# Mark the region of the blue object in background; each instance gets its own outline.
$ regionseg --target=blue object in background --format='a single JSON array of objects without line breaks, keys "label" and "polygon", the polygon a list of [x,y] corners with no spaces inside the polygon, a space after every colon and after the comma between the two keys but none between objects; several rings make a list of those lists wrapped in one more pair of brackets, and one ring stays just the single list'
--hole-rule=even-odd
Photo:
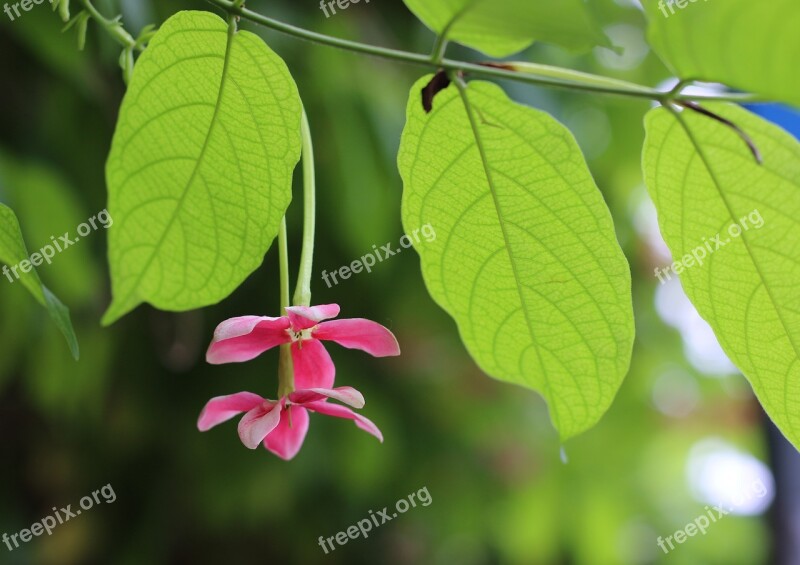
[{"label": "blue object in background", "polygon": [[788,106],[777,104],[749,104],[744,107],[765,119],[780,126],[800,140],[800,111]]}]

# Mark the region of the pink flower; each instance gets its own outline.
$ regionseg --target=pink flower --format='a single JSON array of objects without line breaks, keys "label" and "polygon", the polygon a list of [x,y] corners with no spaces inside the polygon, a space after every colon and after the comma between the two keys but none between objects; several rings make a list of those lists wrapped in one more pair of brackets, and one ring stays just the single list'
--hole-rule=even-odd
[{"label": "pink flower", "polygon": [[295,384],[298,389],[331,389],[335,379],[335,368],[329,355],[319,340],[331,340],[347,348],[362,350],[376,357],[400,355],[399,346],[393,334],[385,327],[375,322],[361,318],[322,321],[338,316],[340,309],[336,303],[309,307],[297,306],[286,308],[287,317],[244,316],[226,320],[217,327],[206,356],[207,361],[212,364],[219,364],[248,361],[273,347],[290,342],[295,376]]},{"label": "pink flower", "polygon": [[205,406],[198,420],[198,430],[205,431],[246,411],[239,424],[238,431],[241,440],[246,447],[254,449],[263,442],[264,447],[285,460],[290,460],[296,455],[302,445],[309,426],[309,411],[336,417],[354,420],[357,426],[383,441],[382,434],[373,422],[344,406],[326,403],[328,399],[335,399],[356,408],[364,407],[364,399],[360,392],[350,387],[341,387],[334,389],[317,388],[295,391],[277,401],[268,400],[249,392],[245,392],[213,398]]}]

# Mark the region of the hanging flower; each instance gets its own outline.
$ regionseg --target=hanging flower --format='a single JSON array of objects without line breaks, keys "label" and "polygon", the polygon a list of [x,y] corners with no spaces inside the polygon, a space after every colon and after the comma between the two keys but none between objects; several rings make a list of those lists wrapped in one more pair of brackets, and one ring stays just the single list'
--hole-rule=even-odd
[{"label": "hanging flower", "polygon": [[276,401],[270,400],[249,392],[245,392],[213,398],[205,406],[198,420],[198,430],[205,431],[240,414],[245,413],[238,426],[238,432],[241,440],[246,447],[254,449],[263,444],[266,449],[286,460],[292,459],[298,452],[308,431],[310,411],[335,417],[353,420],[358,427],[383,441],[382,434],[374,423],[345,406],[328,403],[328,399],[337,400],[355,408],[362,408],[365,402],[361,393],[350,387],[340,387],[335,389],[315,388],[295,391]]},{"label": "hanging flower", "polygon": [[282,317],[248,316],[232,318],[221,323],[216,329],[206,356],[207,361],[212,364],[219,364],[249,361],[264,352],[278,345],[290,343],[295,376],[295,386],[300,389],[331,389],[335,379],[335,366],[321,341],[328,340],[351,349],[360,349],[376,357],[395,356],[401,353],[395,336],[386,328],[375,322],[361,318],[329,320],[338,316],[340,309],[336,303],[309,307],[301,306],[286,307],[287,315]]}]

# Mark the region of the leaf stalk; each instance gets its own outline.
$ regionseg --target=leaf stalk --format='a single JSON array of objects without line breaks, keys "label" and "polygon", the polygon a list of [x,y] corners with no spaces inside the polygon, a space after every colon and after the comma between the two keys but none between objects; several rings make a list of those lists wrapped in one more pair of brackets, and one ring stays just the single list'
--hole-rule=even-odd
[{"label": "leaf stalk", "polygon": [[300,264],[297,283],[294,296],[295,305],[310,306],[311,298],[311,292],[310,288],[313,262],[315,229],[315,170],[312,138],[306,112],[303,108],[301,124],[303,181],[304,190],[303,197],[304,207],[303,238]]},{"label": "leaf stalk", "polygon": [[271,29],[313,42],[345,50],[416,65],[443,69],[456,72],[557,88],[653,100],[666,104],[672,101],[710,101],[752,102],[757,100],[753,95],[732,94],[708,96],[701,96],[659,91],[655,89],[630,83],[616,85],[608,84],[609,78],[583,73],[584,78],[575,74],[568,79],[552,77],[552,68],[547,72],[542,73],[533,69],[523,73],[495,66],[449,59],[440,57],[446,44],[446,35],[442,34],[438,40],[433,54],[423,54],[388,48],[343,39],[323,34],[295,26],[272,18],[238,5],[237,0],[206,0],[211,4],[227,12]]}]

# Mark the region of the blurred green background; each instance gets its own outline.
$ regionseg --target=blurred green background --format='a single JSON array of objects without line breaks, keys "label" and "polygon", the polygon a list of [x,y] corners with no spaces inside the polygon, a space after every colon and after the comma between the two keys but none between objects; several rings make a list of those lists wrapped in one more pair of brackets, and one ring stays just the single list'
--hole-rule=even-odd
[{"label": "blurred green background", "polygon": [[[797,455],[769,426],[743,377],[730,366],[707,328],[685,300],[678,284],[659,285],[652,270],[668,263],[641,179],[640,158],[646,102],[504,83],[514,99],[551,112],[574,131],[610,207],[633,272],[637,338],[631,370],[613,406],[597,427],[562,447],[549,421],[546,407],[537,394],[487,378],[467,356],[454,324],[426,294],[415,253],[401,254],[329,289],[321,280],[322,269],[333,270],[402,235],[399,211],[402,187],[395,163],[409,87],[427,70],[314,45],[242,22],[241,27],[258,33],[288,62],[307,107],[317,155],[319,215],[313,303],[339,302],[343,317],[370,317],[395,331],[404,355],[382,360],[331,345],[339,382],[359,388],[368,400],[363,412],[384,431],[383,446],[347,422],[314,416],[305,445],[295,460],[285,463],[262,449],[251,453],[238,442],[235,420],[202,435],[196,428],[197,415],[210,397],[246,390],[272,397],[276,386],[277,350],[247,364],[211,367],[203,359],[215,325],[229,317],[248,314],[278,315],[277,250],[271,248],[261,269],[223,304],[177,315],[144,306],[106,330],[98,322],[110,296],[102,228],[39,269],[42,279],[71,309],[83,352],[79,363],[72,361],[61,336],[21,286],[0,282],[0,532],[14,533],[109,483],[118,500],[103,504],[11,552],[0,544],[0,563],[75,564],[285,563],[290,564],[743,564],[790,563],[789,515],[797,513]],[[0,199],[17,210],[30,252],[106,208],[104,165],[124,88],[117,62],[119,48],[92,23],[85,53],[45,2],[12,23],[0,12]],[[397,0],[361,2],[327,19],[315,0],[251,1],[248,7],[302,27],[345,38],[428,53],[434,38]],[[633,2],[594,0],[591,7],[623,54],[600,50],[579,56],[539,44],[517,57],[657,85],[670,76],[644,40],[645,19]],[[433,503],[416,508],[326,555],[317,542],[426,487]],[[214,9],[202,1],[97,1],[104,15],[121,14],[132,33],[181,9]],[[765,486],[766,494],[740,502],[729,515],[666,555],[655,543],[706,513],[706,506],[726,502],[756,480]],[[299,186],[289,216],[291,262],[297,264],[300,234]],[[481,55],[452,45],[448,56],[480,61]]]}]

